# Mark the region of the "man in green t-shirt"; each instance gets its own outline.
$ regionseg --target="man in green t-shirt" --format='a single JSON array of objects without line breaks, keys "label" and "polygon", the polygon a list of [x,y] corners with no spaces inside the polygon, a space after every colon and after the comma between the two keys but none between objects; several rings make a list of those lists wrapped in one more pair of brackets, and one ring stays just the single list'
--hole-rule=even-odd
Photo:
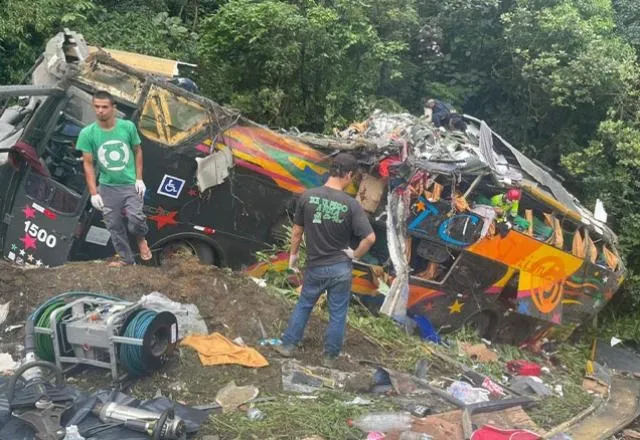
[{"label": "man in green t-shirt", "polygon": [[[91,197],[91,203],[94,208],[103,212],[103,218],[111,236],[114,247],[121,259],[110,266],[122,266],[134,263],[134,255],[131,249],[124,220],[127,219],[128,230],[136,239],[142,260],[150,260],[152,255],[145,237],[148,231],[146,217],[143,212],[143,199],[146,188],[142,178],[143,164],[141,141],[135,126],[131,121],[116,118],[116,109],[112,95],[104,91],[97,91],[93,98],[93,105],[97,117],[97,121],[83,128],[78,137],[76,148],[83,152],[83,162],[86,180]],[[97,188],[94,161],[98,164],[99,178]]]}]

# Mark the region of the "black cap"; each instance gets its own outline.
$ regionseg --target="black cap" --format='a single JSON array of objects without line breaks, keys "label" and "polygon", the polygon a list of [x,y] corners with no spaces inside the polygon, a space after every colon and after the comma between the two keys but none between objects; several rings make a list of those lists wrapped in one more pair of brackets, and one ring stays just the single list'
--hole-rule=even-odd
[{"label": "black cap", "polygon": [[353,171],[357,171],[359,167],[358,163],[355,157],[348,153],[340,153],[334,157],[333,162],[333,166],[345,172]]}]

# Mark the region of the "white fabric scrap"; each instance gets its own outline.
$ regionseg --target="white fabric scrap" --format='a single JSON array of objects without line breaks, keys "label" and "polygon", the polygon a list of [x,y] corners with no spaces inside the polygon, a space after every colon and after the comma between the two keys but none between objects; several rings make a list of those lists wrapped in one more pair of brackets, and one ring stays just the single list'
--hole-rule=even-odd
[{"label": "white fabric scrap", "polygon": [[15,362],[12,357],[9,353],[0,353],[0,373],[11,373],[19,366],[18,362]]},{"label": "white fabric scrap", "polygon": [[231,149],[228,147],[217,151],[203,158],[196,158],[197,166],[197,182],[199,191],[203,192],[207,189],[221,184],[229,175],[229,171],[233,164],[233,157]]},{"label": "white fabric scrap", "polygon": [[9,301],[4,304],[0,306],[0,324],[3,324],[6,320],[8,316],[9,310],[9,308],[11,301]]}]

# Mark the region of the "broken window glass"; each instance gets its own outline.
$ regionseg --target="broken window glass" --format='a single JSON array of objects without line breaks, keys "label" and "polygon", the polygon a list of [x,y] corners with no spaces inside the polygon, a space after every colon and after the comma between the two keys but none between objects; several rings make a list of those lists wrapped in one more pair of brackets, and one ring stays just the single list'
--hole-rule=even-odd
[{"label": "broken window glass", "polygon": [[61,186],[51,179],[34,173],[30,173],[26,181],[25,190],[27,195],[52,210],[62,214],[73,214],[77,212],[81,196],[74,192]]},{"label": "broken window glass", "polygon": [[203,129],[209,120],[206,110],[197,103],[173,94],[167,90],[154,85],[150,89],[142,111],[139,126],[141,131],[146,137],[170,146],[176,145]]}]

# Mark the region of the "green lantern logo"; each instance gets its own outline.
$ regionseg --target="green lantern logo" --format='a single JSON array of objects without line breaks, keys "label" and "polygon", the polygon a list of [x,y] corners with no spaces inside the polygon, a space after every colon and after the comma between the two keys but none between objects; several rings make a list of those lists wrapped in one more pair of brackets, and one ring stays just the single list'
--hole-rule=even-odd
[{"label": "green lantern logo", "polygon": [[120,140],[110,140],[101,145],[98,150],[98,159],[101,165],[108,171],[120,171],[124,170],[130,159],[130,150],[128,146]]}]

